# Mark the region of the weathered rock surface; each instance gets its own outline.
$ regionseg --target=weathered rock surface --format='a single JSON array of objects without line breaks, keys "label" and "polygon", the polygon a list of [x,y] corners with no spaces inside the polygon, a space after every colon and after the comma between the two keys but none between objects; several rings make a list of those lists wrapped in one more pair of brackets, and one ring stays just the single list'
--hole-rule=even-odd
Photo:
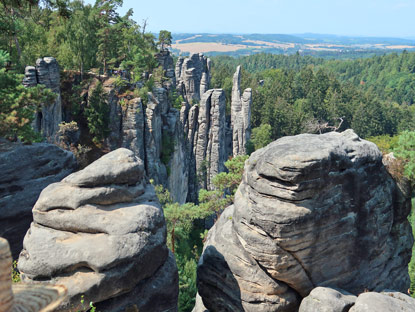
[{"label": "weathered rock surface", "polygon": [[144,135],[145,123],[144,110],[142,102],[140,98],[135,98],[129,101],[128,101],[126,109],[123,111],[122,134],[122,146],[133,151],[139,158],[145,160]]},{"label": "weathered rock surface", "polygon": [[347,312],[353,306],[356,301],[357,297],[343,290],[339,289],[328,288],[322,287],[318,287],[313,289],[309,295],[302,300],[299,310],[299,312],[313,312],[317,311],[322,312]]},{"label": "weathered rock surface", "polygon": [[381,293],[373,292],[366,292],[362,293],[357,297],[341,289],[337,289],[322,287],[318,287],[313,289],[309,296],[303,299],[299,308],[299,312],[354,312],[373,312],[377,311],[388,312],[403,311],[407,312],[411,311],[415,311],[415,299],[412,298],[402,293],[393,291],[382,291]]},{"label": "weathered rock surface", "polygon": [[[239,105],[233,118],[237,128],[234,132],[230,125],[230,119],[225,116],[226,106],[224,92],[218,89],[209,90],[210,76],[210,60],[201,54],[194,54],[187,58],[179,58],[174,69],[172,55],[165,49],[155,56],[165,75],[163,79],[156,81],[152,91],[148,92],[145,99],[139,98],[135,92],[135,88],[144,87],[143,81],[133,85],[125,81],[126,86],[122,88],[116,86],[114,77],[105,78],[103,82],[104,95],[109,107],[109,135],[105,140],[104,147],[113,150],[122,147],[128,148],[143,160],[147,176],[157,184],[161,184],[170,191],[173,200],[180,203],[187,201],[198,202],[198,192],[201,187],[213,188],[212,179],[218,173],[225,170],[224,163],[232,153],[232,131],[238,138],[237,143],[244,147],[249,136],[249,111],[251,96],[247,90],[242,96],[238,95]],[[89,96],[98,82],[97,76],[84,94],[86,104]],[[33,72],[32,68],[27,68],[27,80],[29,84]],[[180,111],[177,107],[179,95],[183,96]],[[235,88],[240,89],[239,79]],[[242,148],[237,153],[243,153]]]},{"label": "weathered rock surface", "polygon": [[32,221],[32,208],[39,196],[42,190],[50,184],[60,180],[74,171],[77,166],[75,158],[73,154],[54,145],[42,143],[37,143],[29,145],[25,145],[16,143],[11,143],[5,140],[0,140],[0,236],[6,238],[10,244],[13,257],[16,259],[22,248],[23,239]]},{"label": "weathered rock surface", "polygon": [[28,87],[32,87],[38,84],[45,85],[46,88],[50,88],[56,95],[55,103],[42,105],[41,112],[36,113],[36,116],[33,125],[34,129],[42,134],[46,138],[53,141],[57,132],[59,129],[59,125],[62,121],[62,108],[60,86],[60,77],[59,66],[55,58],[51,57],[45,57],[43,58],[39,58],[36,62],[36,67],[32,66],[27,66],[25,70],[25,77],[23,81],[23,84]]},{"label": "weathered rock surface", "polygon": [[243,180],[237,191],[233,207],[227,208],[215,226],[210,230],[198,268],[198,289],[204,304],[211,311],[293,311],[299,307],[300,297],[306,297],[316,285],[340,288],[356,295],[366,290],[377,291],[390,288],[406,293],[409,283],[407,265],[410,259],[413,240],[407,216],[410,210],[410,199],[405,196],[382,164],[382,155],[375,144],[361,139],[350,129],[342,133],[329,133],[321,135],[304,134],[293,137],[284,137],[253,153],[245,165]]},{"label": "weathered rock surface", "polygon": [[176,64],[175,73],[176,74],[177,88],[180,94],[191,104],[195,104],[199,102],[203,94],[209,89],[210,73],[210,60],[202,54],[192,54],[187,58],[179,58]]},{"label": "weathered rock surface", "polygon": [[373,311],[392,312],[400,311],[405,312],[411,312],[415,311],[415,299],[412,298],[402,293],[398,292],[384,292],[380,293],[370,292],[359,294],[354,306],[348,312],[369,312]]},{"label": "weathered rock surface", "polygon": [[164,150],[167,155],[162,155],[162,159],[166,159],[169,168],[167,182],[167,186],[174,201],[185,204],[189,189],[189,166],[190,158],[188,152],[187,145],[188,143],[185,137],[185,133],[183,128],[183,124],[180,118],[180,112],[175,109],[170,109],[169,113],[165,116],[166,124],[163,130],[166,139],[165,139],[163,143],[173,147],[169,149],[164,145]]},{"label": "weathered rock surface", "polygon": [[204,93],[199,106],[198,123],[198,127],[194,155],[195,153],[196,174],[200,177],[199,186],[208,189],[213,189],[213,177],[217,174],[225,169],[224,163],[227,159],[228,154],[226,149],[225,136],[226,123],[225,114],[226,108],[225,95],[223,89],[212,89]]},{"label": "weathered rock surface", "polygon": [[233,147],[233,156],[244,155],[246,154],[246,142],[250,139],[251,131],[251,116],[252,94],[252,88],[245,89],[243,95],[241,96],[240,82],[241,78],[241,66],[238,66],[236,71],[233,77],[232,100],[231,105],[231,122],[233,131],[232,135]]},{"label": "weathered rock surface", "polygon": [[162,66],[163,70],[165,70],[165,76],[171,80],[167,82],[167,89],[169,89],[170,84],[175,86],[176,83],[175,68],[174,62],[172,57],[169,51],[167,50],[163,50],[155,55],[156,58],[160,66]]},{"label": "weathered rock surface", "polygon": [[163,127],[161,111],[162,113],[162,105],[153,94],[149,93],[148,97],[148,102],[146,110],[145,144],[146,152],[146,157],[145,161],[147,174],[154,180],[156,184],[160,184],[167,179],[167,172],[165,167],[160,158],[162,150],[162,129]]},{"label": "weathered rock surface", "polygon": [[[171,257],[166,246],[166,228],[163,213],[152,186],[146,180],[143,163],[131,150],[120,148],[104,156],[84,169],[69,176],[60,182],[49,185],[41,194],[33,209],[34,220],[24,240],[24,248],[19,257],[19,269],[25,282],[37,282],[61,284],[66,286],[69,291],[67,300],[60,307],[60,311],[79,310],[88,310],[87,306],[81,306],[81,296],[84,295],[84,301],[98,303],[100,311],[122,311],[135,305],[141,311],[175,311],[177,307],[178,283],[177,268]],[[151,305],[145,300],[151,300]]]}]

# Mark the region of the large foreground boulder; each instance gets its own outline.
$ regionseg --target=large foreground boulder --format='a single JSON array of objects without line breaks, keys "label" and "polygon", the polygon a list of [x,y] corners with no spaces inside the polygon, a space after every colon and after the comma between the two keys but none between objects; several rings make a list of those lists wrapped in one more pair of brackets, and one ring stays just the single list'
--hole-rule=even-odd
[{"label": "large foreground boulder", "polygon": [[236,193],[234,205],[226,209],[214,227],[210,230],[198,268],[198,290],[205,306],[211,311],[294,311],[298,309],[301,298],[307,296],[315,286],[328,286],[343,289],[355,295],[367,290],[378,291],[389,288],[405,293],[410,285],[407,266],[410,259],[413,240],[407,216],[410,210],[410,199],[404,195],[382,163],[382,155],[375,144],[361,139],[350,129],[342,133],[329,133],[321,135],[304,134],[292,137],[284,137],[253,153],[245,165],[243,180]]},{"label": "large foreground boulder", "polygon": [[27,145],[15,143],[0,139],[0,236],[6,238],[9,242],[14,260],[18,257],[23,245],[23,239],[32,221],[32,208],[39,196],[42,190],[50,184],[59,181],[74,171],[77,165],[75,158],[73,154],[58,147],[56,145],[39,143]]},{"label": "large foreground boulder", "polygon": [[132,151],[122,148],[104,156],[84,169],[69,176],[60,182],[50,185],[43,191],[33,209],[34,221],[24,240],[24,248],[19,257],[19,268],[24,282],[37,282],[60,284],[68,288],[68,298],[60,307],[60,311],[83,311],[88,309],[89,302],[95,302],[100,311],[123,311],[131,306],[141,311],[173,311],[177,310],[178,280],[177,269],[174,258],[169,252],[166,246],[166,227],[163,213],[152,186],[145,176],[143,163]]}]

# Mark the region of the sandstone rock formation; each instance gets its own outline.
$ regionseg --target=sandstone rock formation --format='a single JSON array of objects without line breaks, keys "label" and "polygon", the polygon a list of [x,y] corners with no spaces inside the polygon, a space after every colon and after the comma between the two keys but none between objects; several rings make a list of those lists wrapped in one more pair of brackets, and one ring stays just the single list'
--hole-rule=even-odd
[{"label": "sandstone rock formation", "polygon": [[74,171],[77,165],[73,154],[58,147],[50,144],[38,143],[27,145],[9,142],[1,139],[0,144],[0,236],[6,238],[10,243],[13,258],[16,259],[22,248],[23,239],[32,221],[32,208],[42,190],[50,184],[60,180]]},{"label": "sandstone rock formation", "polygon": [[122,146],[133,151],[140,159],[145,159],[144,139],[145,120],[143,110],[144,110],[142,102],[140,98],[135,98],[130,100],[126,103],[126,107],[123,112],[122,123]]},{"label": "sandstone rock formation", "polygon": [[404,294],[399,292],[389,291],[385,291],[380,293],[371,292],[363,293],[358,296],[354,306],[348,312],[362,312],[371,311],[394,312],[399,311],[406,312],[410,312],[415,311],[415,299],[408,296]]},{"label": "sandstone rock formation", "polygon": [[309,296],[303,299],[299,308],[299,312],[354,312],[378,311],[387,312],[404,311],[406,312],[415,311],[415,300],[407,295],[399,292],[388,291],[384,291],[380,293],[372,292],[366,292],[361,294],[357,297],[343,290],[323,287],[318,287],[313,289]]},{"label": "sandstone rock formation", "polygon": [[160,158],[162,151],[162,127],[163,129],[162,113],[163,105],[151,92],[148,96],[148,103],[145,112],[146,117],[145,138],[146,160],[146,172],[154,180],[156,184],[160,184],[167,179],[167,172],[165,167],[162,163]]},{"label": "sandstone rock formation", "polygon": [[298,308],[301,297],[306,297],[315,286],[329,286],[343,289],[353,294],[358,294],[366,290],[379,291],[389,288],[406,293],[409,283],[407,265],[410,259],[413,240],[407,216],[410,210],[410,201],[393,180],[382,163],[382,155],[375,144],[361,139],[350,129],[342,133],[333,132],[321,135],[304,134],[293,137],[284,137],[253,153],[245,165],[243,180],[235,196],[234,206],[228,207],[208,235],[203,254],[198,265],[198,289],[204,304],[211,311],[294,311]]},{"label": "sandstone rock formation", "polygon": [[175,67],[172,56],[168,50],[163,50],[155,55],[156,58],[160,66],[166,71],[165,76],[168,78],[172,79],[171,81],[174,86],[176,82],[175,77]]},{"label": "sandstone rock formation", "polygon": [[120,148],[102,157],[84,169],[69,176],[60,182],[49,185],[41,194],[33,209],[34,220],[24,240],[24,248],[19,257],[19,268],[24,282],[37,282],[58,284],[66,286],[68,290],[68,298],[60,307],[61,311],[77,310],[86,311],[89,307],[80,303],[83,294],[85,303],[96,302],[99,311],[122,311],[133,307],[141,311],[175,311],[177,306],[178,284],[177,268],[174,259],[166,247],[166,227],[163,213],[152,186],[146,179],[143,162],[129,150]]},{"label": "sandstone rock formation", "polygon": [[[212,180],[215,175],[225,169],[224,163],[232,153],[232,132],[234,132],[238,153],[244,153],[246,141],[249,136],[249,125],[251,96],[248,89],[241,98],[240,93],[240,78],[236,79],[234,89],[238,91],[238,107],[234,107],[232,119],[235,125],[234,131],[230,124],[230,119],[225,117],[226,107],[224,92],[218,89],[209,89],[210,75],[210,60],[201,54],[194,54],[187,58],[179,58],[174,71],[173,59],[170,53],[166,50],[155,55],[164,73],[164,78],[157,81],[151,91],[143,99],[137,96],[135,88],[143,87],[143,83],[131,84],[125,81],[127,87],[121,88],[116,86],[114,77],[103,80],[104,94],[109,107],[109,135],[105,141],[105,146],[112,150],[122,147],[130,149],[143,160],[148,177],[156,184],[162,184],[169,189],[173,200],[180,203],[187,201],[198,202],[198,192],[201,187],[213,188]],[[85,102],[88,103],[88,96],[99,81],[96,77],[85,92]],[[176,104],[179,95],[183,96],[182,108],[178,109]],[[29,67],[27,73],[33,73]]]},{"label": "sandstone rock formation", "polygon": [[357,297],[343,290],[323,287],[316,287],[311,291],[309,295],[302,300],[299,310],[299,312],[312,312],[316,311],[323,312],[347,312],[355,303]]},{"label": "sandstone rock formation", "polygon": [[233,156],[244,155],[246,154],[246,142],[250,139],[251,129],[251,116],[252,94],[252,89],[249,88],[244,90],[242,97],[241,94],[240,83],[241,77],[241,66],[238,66],[236,71],[233,77],[232,100],[231,107],[231,120],[233,132],[232,134],[233,148]]},{"label": "sandstone rock formation", "polygon": [[191,104],[195,104],[199,102],[203,94],[209,89],[210,75],[210,60],[200,53],[201,54],[192,54],[187,58],[179,58],[176,64],[175,72],[177,85],[177,89],[182,96]]},{"label": "sandstone rock formation", "polygon": [[213,185],[212,180],[214,176],[225,169],[224,163],[227,159],[227,152],[225,146],[225,133],[226,123],[225,114],[226,108],[225,95],[223,89],[212,89],[203,94],[199,107],[198,120],[198,125],[195,148],[195,156],[196,172],[199,177],[199,186],[208,189],[213,189]]},{"label": "sandstone rock formation", "polygon": [[[112,150],[122,147],[130,148],[144,163],[147,175],[157,184],[162,184],[170,190],[173,200],[184,204],[188,191],[188,186],[187,143],[183,138],[184,134],[179,111],[173,107],[170,99],[175,85],[175,80],[173,64],[173,59],[168,51],[162,51],[155,56],[168,79],[157,84],[145,99],[133,96],[133,92],[128,92],[126,96],[122,95],[126,91],[120,92],[114,84],[114,79],[108,79],[103,83],[105,95],[110,109],[109,116],[109,123],[110,133],[106,141],[107,146]],[[129,91],[133,90],[135,86],[129,85]],[[172,145],[170,149],[167,145]]]},{"label": "sandstone rock formation", "polygon": [[45,57],[43,58],[39,58],[36,62],[36,66],[27,66],[25,70],[25,76],[23,83],[26,87],[36,86],[37,84],[41,84],[50,89],[56,94],[56,98],[53,104],[43,104],[42,107],[41,112],[36,113],[36,117],[33,123],[34,129],[42,134],[46,138],[53,141],[57,132],[59,129],[58,125],[62,122],[62,108],[60,86],[60,77],[59,66],[55,58],[51,57]]}]

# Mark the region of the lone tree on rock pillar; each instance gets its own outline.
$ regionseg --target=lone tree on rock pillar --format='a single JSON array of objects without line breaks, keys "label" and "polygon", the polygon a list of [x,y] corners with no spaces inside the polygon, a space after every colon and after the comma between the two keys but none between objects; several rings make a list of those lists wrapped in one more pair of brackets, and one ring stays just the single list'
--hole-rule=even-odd
[{"label": "lone tree on rock pillar", "polygon": [[158,42],[156,43],[160,46],[160,50],[163,51],[166,47],[171,46],[172,42],[172,37],[171,32],[170,32],[166,30],[161,30],[158,37]]}]

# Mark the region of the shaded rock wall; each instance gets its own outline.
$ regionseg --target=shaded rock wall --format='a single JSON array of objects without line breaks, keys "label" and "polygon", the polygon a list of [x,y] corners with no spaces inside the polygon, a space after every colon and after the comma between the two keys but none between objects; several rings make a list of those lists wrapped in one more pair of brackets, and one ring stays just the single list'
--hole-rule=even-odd
[{"label": "shaded rock wall", "polygon": [[316,285],[338,287],[356,295],[367,290],[378,291],[389,289],[406,292],[409,285],[407,266],[410,259],[413,240],[407,216],[410,210],[410,198],[404,194],[382,164],[382,155],[375,144],[361,139],[350,129],[342,133],[335,132],[319,135],[304,134],[292,137],[284,137],[253,153],[245,165],[243,180],[235,196],[234,206],[227,208],[215,226],[210,230],[198,268],[198,290],[206,307],[211,311],[294,311],[298,308],[301,297],[306,297]]},{"label": "shaded rock wall", "polygon": [[54,141],[56,133],[59,129],[58,125],[62,122],[62,105],[60,87],[60,77],[59,66],[55,58],[51,57],[45,57],[43,58],[39,58],[36,62],[36,66],[27,66],[25,69],[25,77],[23,81],[23,84],[28,87],[35,86],[39,84],[45,85],[46,87],[51,89],[56,95],[55,103],[42,105],[41,111],[37,113],[33,125],[34,129],[40,133],[50,141]]},{"label": "shaded rock wall", "polygon": [[24,145],[1,140],[0,143],[0,236],[5,238],[9,241],[13,257],[15,260],[21,251],[24,236],[32,221],[32,208],[42,190],[48,185],[60,180],[74,171],[77,166],[75,158],[73,154],[54,145],[41,143],[37,143],[29,145]]},{"label": "shaded rock wall", "polygon": [[95,302],[100,311],[121,311],[134,306],[140,311],[177,311],[178,276],[174,258],[169,252],[166,246],[166,227],[163,213],[152,186],[145,177],[144,163],[131,151],[121,148],[107,154],[84,169],[70,175],[58,183],[52,184],[43,190],[33,209],[34,220],[24,240],[24,248],[19,257],[19,269],[24,282],[33,282],[54,283],[66,286],[68,290],[68,297],[60,306],[59,311],[88,310],[90,306],[81,304],[82,294],[86,303]]}]

